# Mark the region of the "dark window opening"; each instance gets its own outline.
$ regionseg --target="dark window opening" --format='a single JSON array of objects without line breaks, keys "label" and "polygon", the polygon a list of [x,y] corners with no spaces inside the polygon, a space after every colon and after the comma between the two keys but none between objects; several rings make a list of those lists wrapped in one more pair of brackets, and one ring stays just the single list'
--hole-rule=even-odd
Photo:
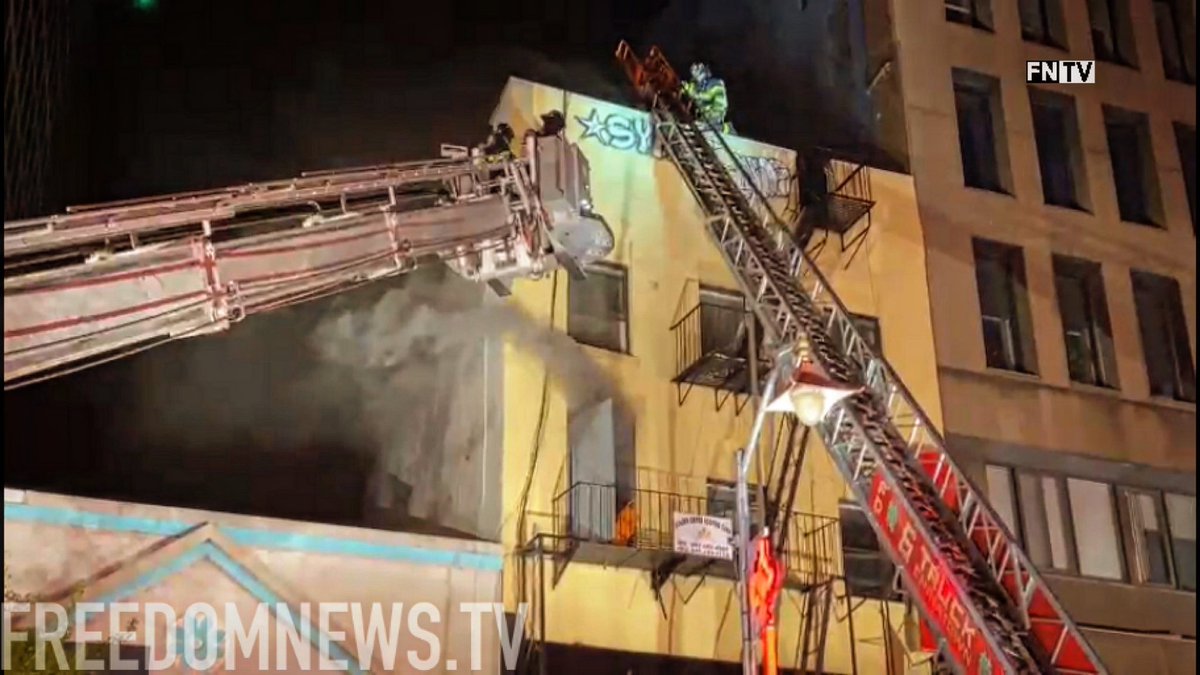
[{"label": "dark window opening", "polygon": [[1117,387],[1115,352],[1101,268],[1097,263],[1055,255],[1053,262],[1056,286],[1070,376],[1073,381],[1096,386]]},{"label": "dark window opening", "polygon": [[[701,354],[708,354],[718,352],[726,356],[748,358],[748,331],[746,319],[748,312],[742,295],[738,292],[702,286],[700,290],[700,330]],[[761,340],[761,329],[755,332]]]},{"label": "dark window opening", "polygon": [[1117,196],[1119,213],[1122,220],[1133,223],[1155,226],[1162,225],[1160,198],[1148,121],[1145,114],[1104,106],[1104,114],[1110,159]]},{"label": "dark window opening", "polygon": [[1058,48],[1066,49],[1066,40],[1065,27],[1060,0],[1019,0],[1019,12],[1023,39]]},{"label": "dark window opening", "polygon": [[850,593],[858,597],[880,599],[897,599],[898,595],[894,584],[896,569],[879,540],[869,521],[867,514],[856,503],[842,502],[839,506],[839,515],[845,578]]},{"label": "dark window opening", "polygon": [[629,353],[629,343],[627,276],[625,269],[614,265],[590,265],[586,270],[587,278],[580,280],[571,279],[568,289],[568,334],[577,341],[583,344],[621,353]]},{"label": "dark window opening", "polygon": [[1007,155],[1005,151],[1003,117],[999,94],[999,82],[994,78],[955,68],[953,77],[960,149],[965,185],[998,192],[1007,192]]},{"label": "dark window opening", "polygon": [[1022,249],[1018,247],[977,239],[973,243],[987,367],[1030,374],[1037,372]]},{"label": "dark window opening", "polygon": [[1176,144],[1183,175],[1191,220],[1195,233],[1196,219],[1196,141],[1195,128],[1175,122],[1174,128]]},{"label": "dark window opening", "polygon": [[1192,345],[1185,319],[1179,284],[1174,279],[1136,270],[1132,274],[1136,307],[1151,395],[1195,403],[1196,397]]},{"label": "dark window opening", "polygon": [[[883,346],[881,329],[879,320],[874,317],[850,313],[849,318],[857,333],[876,356],[883,356]],[[843,343],[842,334],[838,326],[834,325],[831,331],[830,338],[840,353],[845,353],[846,349]],[[825,311],[826,325],[829,325],[830,311]]]},{"label": "dark window opening", "polygon": [[1071,97],[1042,90],[1030,88],[1030,96],[1036,143],[1044,200],[1048,204],[1078,209],[1084,208],[1083,196],[1086,192],[1083,155],[1074,102]]},{"label": "dark window opening", "polygon": [[1136,67],[1135,51],[1129,15],[1128,0],[1087,0],[1095,59],[1126,66]]},{"label": "dark window opening", "polygon": [[[711,478],[707,480],[706,491],[706,501],[707,515],[729,519],[733,521],[736,528],[736,486],[734,482]],[[752,513],[760,512],[760,505],[764,503],[763,499],[765,495],[759,485],[754,483],[748,483],[749,502]],[[768,498],[766,503],[769,510],[774,506],[773,502]]]},{"label": "dark window opening", "polygon": [[1191,84],[1195,82],[1195,21],[1188,3],[1177,0],[1154,0],[1153,7],[1165,77],[1172,80]]},{"label": "dark window opening", "polygon": [[991,31],[993,26],[990,0],[945,0],[944,4],[946,20],[984,30]]}]

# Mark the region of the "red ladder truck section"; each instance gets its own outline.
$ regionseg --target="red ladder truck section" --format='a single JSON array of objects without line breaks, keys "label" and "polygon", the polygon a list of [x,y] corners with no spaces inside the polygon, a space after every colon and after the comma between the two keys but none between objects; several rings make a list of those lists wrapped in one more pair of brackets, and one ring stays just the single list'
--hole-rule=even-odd
[{"label": "red ladder truck section", "polygon": [[982,493],[953,461],[943,439],[889,364],[870,349],[826,279],[751,182],[733,180],[746,172],[719,133],[694,118],[677,74],[657,47],[642,60],[622,41],[616,55],[653,118],[657,137],[705,212],[708,231],[771,340],[781,346],[807,340],[818,363],[833,377],[863,388],[844,402],[816,429],[898,569],[901,580],[937,640],[942,654],[959,672],[971,675],[1018,674],[1101,674],[1107,670]]}]

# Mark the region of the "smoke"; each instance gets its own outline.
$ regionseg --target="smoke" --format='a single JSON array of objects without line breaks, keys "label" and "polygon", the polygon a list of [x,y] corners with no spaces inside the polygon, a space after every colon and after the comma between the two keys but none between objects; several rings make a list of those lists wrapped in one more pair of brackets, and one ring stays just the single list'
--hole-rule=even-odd
[{"label": "smoke", "polygon": [[[411,275],[403,287],[389,290],[368,308],[349,307],[329,312],[312,333],[310,343],[326,365],[315,377],[354,381],[363,429],[377,450],[372,480],[366,496],[368,513],[416,518],[487,536],[499,528],[500,453],[504,413],[523,409],[518,405],[502,406],[502,342],[537,357],[545,366],[552,385],[578,408],[616,396],[608,376],[572,339],[485,292],[483,288],[440,270]],[[529,401],[529,415],[537,414],[537,401]]]}]

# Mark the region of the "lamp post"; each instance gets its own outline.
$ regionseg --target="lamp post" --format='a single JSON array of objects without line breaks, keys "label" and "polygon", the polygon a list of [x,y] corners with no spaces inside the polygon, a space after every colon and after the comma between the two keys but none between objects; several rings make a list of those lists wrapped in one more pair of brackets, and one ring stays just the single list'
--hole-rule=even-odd
[{"label": "lamp post", "polygon": [[[750,584],[753,573],[754,555],[748,477],[768,413],[794,413],[801,423],[811,427],[820,424],[832,409],[845,398],[857,392],[859,388],[831,380],[810,358],[807,342],[802,342],[779,355],[768,377],[752,427],[750,439],[745,450],[739,450],[736,457],[737,574],[741,607],[743,675],[756,675],[757,661],[755,650],[756,637],[762,632],[764,626],[757,626],[753,610]],[[778,395],[775,391],[786,373],[787,377]]]}]

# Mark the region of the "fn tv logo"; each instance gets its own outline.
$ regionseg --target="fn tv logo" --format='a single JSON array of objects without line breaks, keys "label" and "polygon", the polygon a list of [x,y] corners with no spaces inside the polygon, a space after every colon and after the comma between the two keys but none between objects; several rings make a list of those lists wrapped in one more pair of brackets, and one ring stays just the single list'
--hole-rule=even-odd
[{"label": "fn tv logo", "polygon": [[1032,61],[1027,61],[1027,83],[1036,84],[1095,84],[1095,61],[1070,60],[1048,61]]}]

